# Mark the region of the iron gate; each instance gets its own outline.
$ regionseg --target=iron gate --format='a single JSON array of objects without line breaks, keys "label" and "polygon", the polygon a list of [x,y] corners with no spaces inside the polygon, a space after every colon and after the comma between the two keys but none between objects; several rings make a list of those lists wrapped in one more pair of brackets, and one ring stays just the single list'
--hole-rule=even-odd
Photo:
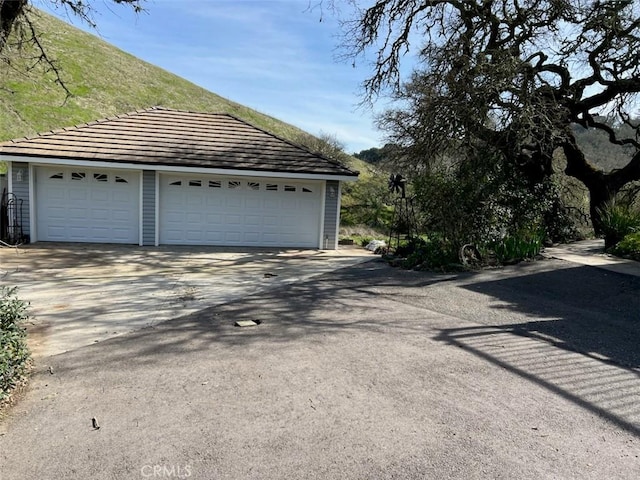
[{"label": "iron gate", "polygon": [[26,239],[22,227],[23,223],[22,210],[23,200],[16,197],[14,193],[8,193],[4,188],[0,202],[0,240],[8,244],[13,245],[25,243]]}]

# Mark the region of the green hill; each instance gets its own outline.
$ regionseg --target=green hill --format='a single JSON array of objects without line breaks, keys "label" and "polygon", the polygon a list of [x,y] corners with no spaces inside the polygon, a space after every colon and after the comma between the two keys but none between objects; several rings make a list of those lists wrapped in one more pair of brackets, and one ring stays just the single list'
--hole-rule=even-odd
[{"label": "green hill", "polygon": [[135,110],[157,106],[194,111],[230,113],[268,131],[293,141],[302,133],[300,129],[219,96],[173,74],[139,59],[94,36],[65,23],[43,12],[37,11],[31,15],[41,34],[40,40],[50,58],[54,59],[65,84],[72,94],[70,99],[56,81],[53,72],[45,72],[41,65],[29,70],[37,53],[27,48],[21,52],[9,52],[8,62],[1,62],[0,71],[0,141],[82,123]]}]

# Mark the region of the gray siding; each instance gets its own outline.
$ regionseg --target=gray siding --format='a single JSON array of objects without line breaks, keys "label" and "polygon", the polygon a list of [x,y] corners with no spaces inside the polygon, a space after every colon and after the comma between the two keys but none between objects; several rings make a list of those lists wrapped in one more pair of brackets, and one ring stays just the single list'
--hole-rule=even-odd
[{"label": "gray siding", "polygon": [[142,203],[142,235],[143,245],[155,245],[156,225],[156,171],[143,170]]},{"label": "gray siding", "polygon": [[338,181],[330,180],[326,182],[325,197],[324,226],[324,230],[322,244],[322,249],[337,249],[338,231],[337,227],[339,216],[340,185]]},{"label": "gray siding", "polygon": [[[29,186],[29,164],[22,162],[12,162],[11,170],[12,178],[12,192],[16,197],[19,205],[21,199],[22,201],[21,214],[23,235],[30,236]],[[20,220],[20,212],[19,214],[19,222]]]}]

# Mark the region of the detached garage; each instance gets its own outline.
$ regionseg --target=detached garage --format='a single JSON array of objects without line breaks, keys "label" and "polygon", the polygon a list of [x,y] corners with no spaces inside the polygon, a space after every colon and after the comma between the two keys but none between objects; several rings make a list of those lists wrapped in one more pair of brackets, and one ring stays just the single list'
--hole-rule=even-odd
[{"label": "detached garage", "polygon": [[0,146],[0,158],[9,164],[8,191],[21,206],[20,229],[29,241],[116,243],[147,245],[196,245],[289,247],[335,249],[337,244],[341,182],[357,180],[357,173],[334,161],[315,154],[227,114],[198,113],[155,108],[5,143]]}]

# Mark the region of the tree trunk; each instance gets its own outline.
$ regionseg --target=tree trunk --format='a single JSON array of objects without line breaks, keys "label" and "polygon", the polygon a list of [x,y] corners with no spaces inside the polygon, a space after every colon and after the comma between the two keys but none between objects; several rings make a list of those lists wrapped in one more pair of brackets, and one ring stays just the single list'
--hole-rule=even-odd
[{"label": "tree trunk", "polygon": [[562,145],[567,161],[565,173],[581,181],[589,191],[590,197],[590,215],[595,234],[604,236],[606,249],[613,246],[621,239],[618,237],[620,232],[614,232],[607,228],[601,214],[608,204],[612,202],[625,185],[638,179],[638,174],[640,158],[640,154],[636,154],[626,167],[607,173],[597,168],[587,161],[582,152],[578,147],[574,138],[573,140]]},{"label": "tree trunk", "polygon": [[577,179],[583,183],[588,190],[590,195],[590,211],[592,223],[596,234],[602,234],[602,225],[601,218],[599,211],[612,197],[615,192],[611,192],[610,185],[603,170],[597,168],[587,161],[583,153],[577,145],[575,140],[572,135],[569,141],[565,142],[562,146],[567,162],[565,173]]},{"label": "tree trunk", "polygon": [[615,245],[619,239],[615,238],[605,227],[602,217],[602,213],[606,207],[615,197],[620,189],[611,188],[607,181],[593,184],[587,187],[589,191],[590,199],[590,215],[595,234],[599,236],[604,236],[605,242],[605,248],[609,248]]}]

